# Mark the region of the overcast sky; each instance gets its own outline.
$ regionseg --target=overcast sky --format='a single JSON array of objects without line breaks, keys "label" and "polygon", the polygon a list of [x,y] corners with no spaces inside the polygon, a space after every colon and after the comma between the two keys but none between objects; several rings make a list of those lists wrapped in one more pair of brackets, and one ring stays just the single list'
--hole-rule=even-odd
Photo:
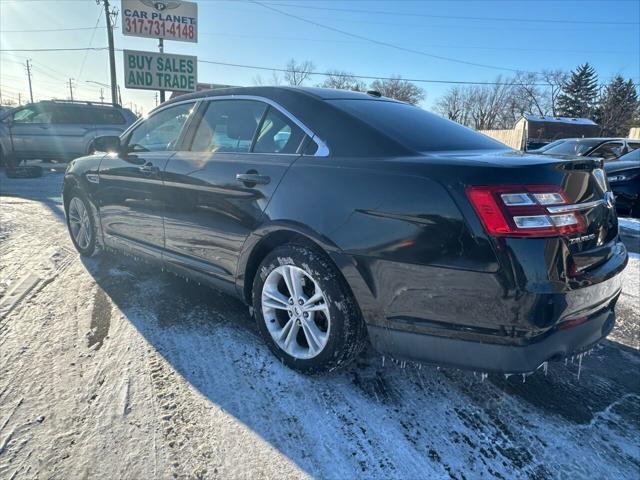
[{"label": "overcast sky", "polygon": [[[200,1],[199,6],[199,44],[169,41],[165,45],[165,52],[196,55],[202,60],[282,69],[290,58],[313,61],[318,72],[339,69],[366,76],[387,76],[399,74],[406,78],[454,81],[490,81],[501,75],[511,75],[516,70],[571,69],[587,60],[595,66],[603,82],[618,73],[640,83],[640,1],[404,1],[317,1],[265,0],[262,5],[245,1]],[[0,0],[0,50],[19,49],[105,47],[107,43],[104,15],[94,0],[60,1]],[[34,99],[67,98],[69,94],[68,78],[73,78],[75,98],[98,100],[101,87],[88,81],[109,83],[107,51],[27,52],[2,52],[0,56],[0,82],[3,98],[29,97],[24,62],[29,57],[33,62]],[[254,69],[200,63],[198,81],[239,85],[253,85],[257,74],[269,82],[272,73]],[[116,48],[157,51],[157,40],[128,37],[121,35],[119,16],[115,33]],[[146,112],[155,105],[155,93],[122,89],[123,103],[128,106],[133,103]],[[439,83],[419,83],[427,91],[424,105],[427,109],[450,85]],[[116,52],[116,61],[119,81],[122,85],[122,53]],[[323,77],[316,74],[307,85],[320,83]],[[113,0],[113,5],[119,9],[120,1]]]}]

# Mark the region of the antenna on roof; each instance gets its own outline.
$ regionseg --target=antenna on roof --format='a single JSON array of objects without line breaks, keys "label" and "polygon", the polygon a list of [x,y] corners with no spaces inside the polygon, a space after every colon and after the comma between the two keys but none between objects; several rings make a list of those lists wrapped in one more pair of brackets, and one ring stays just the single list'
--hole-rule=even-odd
[{"label": "antenna on roof", "polygon": [[368,90],[366,93],[371,96],[374,97],[379,98],[382,96],[380,92],[378,91],[372,90]]}]

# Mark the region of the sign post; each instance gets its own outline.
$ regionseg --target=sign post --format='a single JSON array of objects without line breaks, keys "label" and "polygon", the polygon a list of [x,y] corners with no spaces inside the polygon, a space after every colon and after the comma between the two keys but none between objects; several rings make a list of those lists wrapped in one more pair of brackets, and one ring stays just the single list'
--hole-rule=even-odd
[{"label": "sign post", "polygon": [[[197,3],[193,2],[177,0],[122,0],[121,16],[123,35],[158,39],[159,57],[150,57],[153,61],[162,63],[155,65],[156,70],[147,72],[153,77],[160,73],[162,80],[157,83],[167,85],[174,83],[183,84],[186,78],[187,84],[191,77],[183,72],[178,72],[175,78],[176,72],[159,71],[157,67],[166,65],[162,59],[172,57],[164,55],[164,39],[197,43],[198,34],[197,11]],[[130,88],[149,88],[140,86],[150,82],[142,81],[143,77],[148,78],[139,67],[143,66],[152,67],[151,63],[144,63],[147,59],[139,55],[153,55],[149,52],[143,52],[125,51],[125,87]],[[189,87],[181,90],[189,91],[194,90],[197,83],[196,71],[197,57],[173,56],[185,59],[192,59],[193,82],[194,88]],[[161,103],[165,101],[165,88],[160,88],[160,99]],[[141,64],[133,63],[134,67],[129,64],[129,60],[135,61],[142,60]],[[171,75],[171,82],[166,81],[165,75]],[[130,73],[134,73],[130,81]],[[131,54],[128,58],[127,52]]]},{"label": "sign post", "polygon": [[[164,43],[163,38],[159,38],[159,42],[158,46],[159,50],[159,53],[164,53]],[[160,103],[164,103],[165,101],[165,90],[160,90]]]}]

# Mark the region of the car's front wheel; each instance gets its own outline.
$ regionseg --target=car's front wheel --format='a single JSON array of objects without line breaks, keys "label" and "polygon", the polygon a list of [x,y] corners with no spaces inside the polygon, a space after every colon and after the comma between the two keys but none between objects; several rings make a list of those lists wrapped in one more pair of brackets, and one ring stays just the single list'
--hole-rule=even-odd
[{"label": "car's front wheel", "polygon": [[296,245],[286,245],[277,248],[267,255],[261,264],[254,280],[253,299],[254,311],[260,332],[275,355],[291,368],[306,373],[329,371],[347,364],[361,351],[365,344],[365,327],[358,307],[344,279],[338,270],[324,254],[306,246]]},{"label": "car's front wheel", "polygon": [[80,254],[84,256],[89,256],[93,255],[96,249],[96,226],[92,211],[86,196],[80,190],[74,190],[71,195],[67,208],[67,223],[73,244]]}]

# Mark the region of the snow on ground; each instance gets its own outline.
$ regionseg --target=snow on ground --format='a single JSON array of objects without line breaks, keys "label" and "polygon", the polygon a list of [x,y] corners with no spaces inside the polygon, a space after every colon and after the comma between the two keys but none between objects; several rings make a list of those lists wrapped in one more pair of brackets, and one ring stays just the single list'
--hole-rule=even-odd
[{"label": "snow on ground", "polygon": [[157,268],[105,255],[82,261],[68,239],[60,203],[61,174],[30,180],[9,180],[0,176],[0,478],[306,478],[577,478],[639,478],[640,389],[638,340],[640,259],[635,255],[625,273],[624,292],[618,304],[619,322],[613,335],[584,360],[579,381],[577,364],[550,364],[547,376],[540,372],[526,378],[491,376],[483,382],[471,373],[413,365],[402,368],[369,350],[345,371],[310,378],[291,371],[277,362],[260,339],[245,307],[233,298],[160,272]]}]

